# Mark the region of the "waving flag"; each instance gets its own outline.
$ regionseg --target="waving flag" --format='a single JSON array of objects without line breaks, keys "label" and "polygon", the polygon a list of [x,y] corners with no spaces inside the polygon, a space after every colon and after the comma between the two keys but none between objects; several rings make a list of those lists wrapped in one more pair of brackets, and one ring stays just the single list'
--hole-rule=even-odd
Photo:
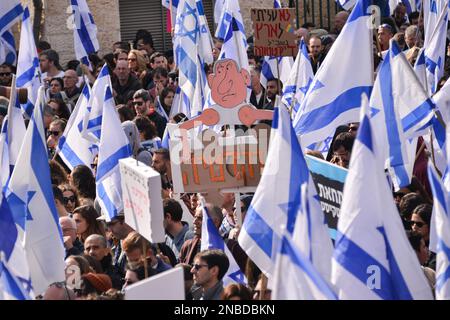
[{"label": "waving flag", "polygon": [[450,227],[449,192],[444,187],[431,163],[428,163],[428,174],[433,193],[433,207],[434,223],[436,231],[437,248],[436,271],[436,299],[441,300],[450,300]]},{"label": "waving flag", "polygon": [[47,154],[46,141],[43,123],[42,107],[44,95],[44,88],[40,87],[36,103],[38,107],[34,109],[33,115],[27,129],[17,162],[8,185],[7,198],[16,223],[21,232],[25,232],[24,240],[26,253],[33,287],[36,293],[42,293],[51,283],[64,281],[65,277],[64,271],[65,267],[64,262],[65,253],[59,221],[52,190]]},{"label": "waving flag", "polygon": [[24,290],[22,285],[19,279],[15,275],[13,269],[9,266],[4,257],[4,253],[0,251],[0,300],[30,300],[31,296]]},{"label": "waving flag", "polygon": [[244,35],[240,31],[236,19],[233,17],[230,24],[223,43],[221,51],[218,58],[219,60],[224,59],[231,59],[237,62],[239,69],[243,68],[249,71],[249,65],[247,53],[247,42]]},{"label": "waving flag", "polygon": [[189,105],[177,106],[178,109],[183,109],[191,111],[189,117],[196,116],[201,113],[205,95],[204,90],[206,83],[206,75],[203,67],[205,63],[209,64],[213,62],[212,51],[212,39],[208,29],[204,15],[203,7],[200,1],[190,0],[180,0],[177,11],[177,18],[175,28],[174,46],[175,60],[179,68],[179,85],[181,89],[181,93],[180,103]]},{"label": "waving flag", "polygon": [[172,30],[172,26],[173,27],[176,20],[177,10],[179,0],[161,0],[162,2],[162,6],[163,6],[169,10],[168,13],[169,15],[170,13],[170,18],[168,18],[168,22],[170,22],[170,29],[168,24],[168,30],[169,34]]},{"label": "waving flag", "polygon": [[350,10],[356,3],[356,0],[336,0],[336,2],[340,4],[340,6],[346,10]]},{"label": "waving flag", "polygon": [[[287,109],[279,103],[281,99],[277,98],[267,158],[261,179],[249,208],[238,239],[239,243],[249,256],[264,273],[273,275],[277,253],[283,233],[282,226],[284,225],[289,235],[300,231],[300,235],[296,239],[296,243],[305,256],[309,258],[317,269],[329,274],[331,255],[331,244],[327,229],[324,223],[324,217],[317,200],[317,195],[308,170],[297,138],[293,130]],[[296,222],[300,218],[302,226],[299,230]],[[328,252],[328,263],[323,263],[326,258]],[[320,261],[323,265],[318,267],[316,263]]]},{"label": "waving flag", "polygon": [[[415,159],[416,144],[411,146],[406,139],[411,139],[423,133],[425,128],[430,125],[434,115],[433,111],[434,105],[423,88],[396,42],[391,41],[390,49],[380,67],[370,102],[375,131],[384,152],[381,156],[388,160],[388,166],[392,168],[394,177],[393,182],[396,189],[409,185],[412,177],[412,169]],[[410,152],[406,151],[410,147]],[[405,166],[409,164],[409,169]]]},{"label": "waving flag", "polygon": [[90,167],[93,162],[93,160],[98,151],[97,145],[86,139],[82,136],[83,120],[88,111],[88,104],[92,93],[88,83],[86,83],[74,109],[70,117],[63,134],[59,139],[59,143],[57,147],[57,151],[59,155],[64,162],[71,170],[78,165],[84,165]]},{"label": "waving flag", "polygon": [[4,63],[5,63],[16,66],[17,62],[17,55],[14,36],[13,35],[11,31],[9,30],[10,31],[5,31],[0,37],[0,65]]},{"label": "waving flag", "polygon": [[328,283],[324,280],[308,258],[302,254],[302,251],[298,249],[288,237],[284,236],[281,241],[280,251],[277,256],[277,260],[275,269],[273,297],[274,300],[335,300],[338,299]]},{"label": "waving flag", "polygon": [[99,44],[97,38],[97,28],[92,15],[87,4],[86,0],[71,0],[72,11],[74,18],[75,25],[74,28],[74,45],[76,57],[80,62],[88,66],[92,69],[92,66],[88,58],[89,55],[96,53],[99,49]]},{"label": "waving flag", "polygon": [[28,117],[31,117],[37,97],[37,93],[41,84],[40,73],[40,68],[38,56],[34,39],[31,19],[28,7],[26,7],[23,15],[23,19],[21,27],[20,42],[17,71],[17,88],[27,88],[28,92],[28,100],[26,104],[21,107]]},{"label": "waving flag", "polygon": [[373,71],[372,30],[368,28],[371,0],[359,0],[350,15],[340,34],[334,43],[323,63],[317,72],[313,81],[294,120],[294,126],[303,148],[316,142],[320,142],[333,135],[337,126],[358,121],[359,116],[360,98],[362,93],[370,94],[373,84]]},{"label": "waving flag", "polygon": [[314,75],[304,38],[299,43],[299,50],[294,64],[292,67],[288,80],[284,83],[282,101],[288,108],[292,109],[294,117],[298,110],[313,80]]},{"label": "waving flag", "polygon": [[[433,299],[431,289],[420,266],[418,259],[407,238],[384,173],[384,159],[380,158],[378,150],[379,143],[368,115],[367,97],[361,110],[363,114],[358,133],[351,156],[349,172],[345,183],[338,224],[338,231],[332,265],[332,282],[338,290],[339,299],[381,299],[385,300],[398,299],[404,300],[417,299]],[[372,193],[367,193],[367,181],[370,181]]]},{"label": "waving flag", "polygon": [[283,85],[288,81],[290,73],[292,69],[294,62],[292,57],[280,57],[268,56],[264,58],[263,63],[261,69],[260,84],[265,88],[267,88],[267,82],[272,79],[279,79]]},{"label": "waving flag", "polygon": [[94,144],[98,144],[100,140],[101,131],[104,100],[106,88],[108,85],[111,89],[112,86],[107,64],[105,64],[102,68],[92,88],[92,93],[90,96],[87,108],[87,112],[85,112],[83,120],[82,129],[82,136],[86,139],[90,141]]},{"label": "waving flag", "polygon": [[206,208],[204,199],[202,198],[200,202],[202,209],[203,216],[202,223],[201,251],[211,249],[218,249],[223,251],[226,255],[230,263],[229,267],[226,273],[223,278],[224,285],[227,285],[232,282],[246,284],[247,282],[244,273],[240,269],[233,256],[231,252],[220,235],[218,230],[215,226],[210,216],[207,208]]},{"label": "waving flag", "polygon": [[220,18],[217,23],[218,25],[215,34],[216,38],[225,39],[227,31],[231,22],[233,17],[235,18],[238,28],[242,34],[245,39],[245,30],[240,8],[238,0],[224,0],[221,13]]},{"label": "waving flag", "polygon": [[104,96],[103,118],[101,126],[101,136],[98,155],[98,166],[96,178],[96,182],[97,198],[101,207],[102,213],[106,217],[106,221],[110,221],[114,217],[123,209],[122,195],[119,165],[119,160],[132,156],[131,148],[129,141],[121,127],[120,119],[117,113],[112,95],[111,87],[107,86]]},{"label": "waving flag", "polygon": [[23,12],[23,8],[20,0],[2,0],[0,4],[0,35],[10,30],[10,29],[20,18]]}]

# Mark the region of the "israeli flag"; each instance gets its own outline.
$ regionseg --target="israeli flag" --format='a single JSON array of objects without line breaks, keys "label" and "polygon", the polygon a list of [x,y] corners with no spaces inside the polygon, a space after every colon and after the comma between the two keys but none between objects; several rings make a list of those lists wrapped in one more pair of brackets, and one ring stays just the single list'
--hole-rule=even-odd
[{"label": "israeli flag", "polygon": [[[177,13],[178,4],[180,0],[161,0],[163,6],[169,10],[170,10],[171,18],[171,23],[173,23],[176,21],[176,17]],[[173,28],[173,25],[172,26]]]},{"label": "israeli flag", "polygon": [[86,114],[88,114],[88,106],[91,95],[91,89],[87,83],[86,83],[74,109],[70,117],[63,134],[60,138],[57,148],[57,152],[66,165],[72,170],[79,165],[84,165],[90,167],[94,158],[98,152],[98,146],[91,141],[84,138],[82,134],[83,126],[83,120]]},{"label": "israeli flag", "polygon": [[356,4],[356,0],[336,0],[336,1],[340,6],[346,10],[349,10]]},{"label": "israeli flag", "polygon": [[247,49],[248,45],[244,35],[240,31],[236,20],[233,16],[223,43],[221,51],[219,55],[218,60],[225,59],[231,59],[235,61],[240,69],[244,69],[249,71],[249,65],[247,53]]},{"label": "israeli flag", "polygon": [[448,12],[449,0],[439,2],[441,6],[437,12],[425,10],[425,18],[428,18],[430,23],[426,24],[424,51],[426,71],[426,88],[430,96],[436,92],[438,83],[444,74],[444,70],[446,55],[447,26],[448,22]]},{"label": "israeli flag", "polygon": [[214,10],[214,21],[217,25],[218,24],[220,23],[220,19],[224,9],[224,7],[226,0],[217,0],[215,1]]},{"label": "israeli flag", "polygon": [[95,53],[99,50],[99,43],[97,39],[97,28],[92,15],[87,4],[86,0],[71,0],[72,11],[74,19],[74,45],[76,58],[82,63],[89,66],[92,71],[92,66],[88,58],[89,55]]},{"label": "israeli flag", "polygon": [[444,187],[430,161],[428,164],[428,174],[433,193],[433,220],[436,232],[437,248],[436,271],[436,290],[435,288],[436,299],[441,300],[450,300],[450,240],[449,193]]},{"label": "israeli flag", "polygon": [[177,11],[177,17],[175,27],[174,45],[175,61],[179,68],[179,83],[182,97],[179,102],[187,105],[177,107],[180,109],[186,109],[190,111],[190,117],[194,117],[201,113],[205,95],[204,90],[206,83],[206,75],[203,67],[205,63],[213,63],[212,50],[212,39],[207,26],[202,4],[197,1],[191,0],[180,0]]},{"label": "israeli flag", "polygon": [[336,300],[337,297],[330,285],[322,277],[307,257],[303,254],[301,250],[297,248],[287,234],[282,238],[279,252],[277,258],[274,275],[274,281],[273,300]]},{"label": "israeli flag", "polygon": [[261,69],[260,82],[263,87],[267,90],[267,84],[268,80],[275,79],[279,79],[283,85],[288,81],[292,68],[294,61],[292,57],[283,57],[265,56],[263,62]]},{"label": "israeli flag", "polygon": [[292,116],[294,118],[313,80],[314,75],[308,52],[304,39],[301,39],[297,56],[290,72],[288,80],[284,84],[282,97],[282,101],[292,112]]},{"label": "israeli flag", "polygon": [[283,234],[282,226],[286,226],[286,230],[290,235],[299,233],[295,240],[297,245],[310,260],[318,270],[322,270],[329,278],[332,247],[327,228],[324,223],[324,217],[318,202],[316,191],[312,181],[298,141],[292,127],[288,111],[277,97],[268,152],[262,176],[248,211],[238,239],[239,243],[247,254],[263,272],[269,275],[273,275],[278,248]]},{"label": "israeli flag", "polygon": [[430,126],[434,115],[434,104],[425,91],[416,76],[410,65],[394,40],[390,42],[390,49],[380,67],[370,101],[372,119],[376,136],[379,138],[382,152],[381,156],[387,160],[387,166],[392,169],[393,182],[396,189],[410,185],[417,144],[406,141],[425,133],[425,129]]},{"label": "israeli flag", "polygon": [[4,253],[0,250],[0,300],[30,300],[31,296],[25,291],[20,281],[14,273],[13,269],[9,266],[4,257]]},{"label": "israeli flag", "polygon": [[[349,172],[345,183],[332,264],[332,283],[337,288],[339,299],[347,299],[370,300],[375,299],[390,300],[433,299],[431,289],[424,275],[416,255],[407,238],[384,173],[384,159],[379,156],[379,142],[369,115],[367,98],[363,97],[362,118],[351,156]],[[370,181],[372,191],[367,193],[367,181]]]},{"label": "israeli flag", "polygon": [[112,94],[111,87],[107,85],[104,97],[103,118],[101,126],[101,136],[99,145],[98,160],[98,164],[96,178],[96,186],[97,196],[102,212],[108,222],[120,212],[123,208],[121,184],[121,179],[119,167],[119,160],[128,157],[132,155],[131,147],[129,141],[121,127],[120,119],[115,108],[114,100]]},{"label": "israeli flag", "polygon": [[33,34],[32,24],[28,7],[26,7],[23,15],[23,19],[21,27],[20,42],[17,70],[17,88],[26,88],[28,92],[28,100],[26,104],[21,106],[23,110],[28,117],[31,117],[37,97],[37,93],[41,85],[39,60]]},{"label": "israeli flag", "polygon": [[238,28],[242,34],[243,37],[246,38],[244,25],[238,0],[224,0],[224,1],[218,22],[216,21],[218,23],[215,34],[215,37],[222,39],[225,39],[227,31],[231,22],[233,17],[235,18]]},{"label": "israeli flag", "polygon": [[5,31],[0,37],[0,65],[5,63],[16,66],[17,62],[17,55],[14,36],[13,35],[10,29],[9,31]]},{"label": "israeli flag", "polygon": [[226,273],[223,278],[223,281],[225,286],[231,283],[241,283],[245,285],[248,284],[244,274],[239,267],[234,258],[231,252],[220,235],[211,218],[209,214],[208,210],[205,205],[205,200],[202,198],[200,202],[202,209],[203,216],[202,223],[201,251],[206,250],[213,249],[217,249],[221,250],[225,253],[228,258],[230,264],[228,269]]},{"label": "israeli flag", "polygon": [[25,234],[23,239],[32,281],[34,292],[38,294],[42,293],[51,283],[64,281],[65,277],[64,271],[65,267],[64,262],[65,253],[59,221],[53,195],[47,154],[46,141],[43,123],[43,116],[42,112],[45,89],[41,87],[38,93],[37,108],[34,108],[33,115],[28,126],[20,152],[13,172],[7,188],[7,199],[17,225],[21,232]]},{"label": "israeli flag", "polygon": [[23,8],[20,0],[2,0],[0,4],[0,35],[2,35],[6,32],[10,30],[13,25],[18,22],[23,12]]},{"label": "israeli flag", "polygon": [[294,120],[294,127],[303,147],[307,147],[316,142],[320,142],[333,135],[336,127],[351,122],[357,122],[359,118],[360,97],[362,93],[370,94],[373,84],[373,71],[372,30],[367,26],[371,25],[370,18],[371,11],[370,6],[372,1],[366,0],[359,0],[350,15],[340,34],[334,43],[323,63],[317,72],[313,81],[307,92],[300,109]]},{"label": "israeli flag", "polygon": [[105,93],[107,87],[113,88],[112,86],[107,64],[105,63],[100,72],[92,88],[92,93],[90,96],[87,108],[87,112],[85,112],[83,120],[82,129],[82,134],[83,138],[88,140],[97,145],[100,141],[101,130],[103,109]]}]

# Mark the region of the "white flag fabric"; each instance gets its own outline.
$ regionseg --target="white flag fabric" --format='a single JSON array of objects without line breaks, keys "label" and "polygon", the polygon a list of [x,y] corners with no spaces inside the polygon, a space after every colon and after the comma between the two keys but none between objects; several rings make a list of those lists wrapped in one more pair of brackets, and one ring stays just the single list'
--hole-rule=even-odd
[{"label": "white flag fabric", "polygon": [[239,0],[224,0],[220,17],[217,23],[218,23],[215,34],[215,37],[222,39],[224,39],[226,35],[228,29],[233,17],[235,18],[239,29],[242,33],[245,38],[245,31],[244,24],[240,9]]},{"label": "white flag fabric", "polygon": [[65,266],[64,261],[65,253],[58,215],[55,205],[52,188],[48,160],[42,112],[44,95],[44,88],[40,87],[38,94],[38,99],[32,117],[28,126],[18,158],[7,189],[7,198],[16,223],[21,230],[25,232],[24,239],[24,245],[30,270],[33,289],[36,294],[43,293],[50,283],[65,281]]},{"label": "white flag fabric", "polygon": [[283,85],[287,82],[294,63],[293,57],[280,57],[268,56],[263,58],[264,60],[261,69],[260,82],[262,86],[266,89],[268,80],[275,79],[279,79]]},{"label": "white flag fabric", "polygon": [[433,194],[433,212],[434,218],[432,221],[435,227],[436,233],[437,250],[436,263],[436,290],[435,288],[436,299],[441,300],[450,300],[450,225],[449,194],[448,190],[444,187],[430,161],[428,164],[428,174]]},{"label": "white flag fabric", "polygon": [[[247,213],[238,239],[239,243],[248,255],[263,272],[269,275],[273,275],[276,258],[281,238],[284,233],[282,226],[286,227],[287,232],[291,235],[296,232],[301,232],[300,236],[296,237],[296,243],[318,270],[328,270],[323,273],[330,273],[331,242],[324,221],[323,213],[318,205],[316,191],[311,179],[298,141],[292,127],[289,114],[286,108],[282,105],[279,97],[277,97],[268,152],[261,179]],[[315,264],[324,261],[320,256],[326,257],[328,252],[328,262],[319,267]],[[299,229],[296,222],[300,218],[304,227]]]},{"label": "white flag fabric", "polygon": [[298,112],[294,120],[294,127],[303,148],[307,147],[317,142],[321,142],[334,134],[336,127],[351,122],[357,122],[359,118],[360,97],[362,93],[370,94],[373,84],[373,68],[372,31],[369,27],[371,0],[359,0],[352,11],[340,34],[334,43],[321,66],[317,72],[300,108],[301,112]]},{"label": "white flag fabric", "polygon": [[[409,185],[411,181],[413,165],[415,160],[416,145],[410,143],[406,139],[412,139],[421,134],[426,133],[425,129],[430,126],[434,115],[434,104],[420,83],[410,65],[396,43],[391,41],[390,49],[380,67],[370,101],[372,120],[374,124],[374,131],[381,144],[380,156],[387,160],[388,167],[392,168],[394,188],[398,189]],[[408,152],[408,148],[413,149]]]},{"label": "white flag fabric", "polygon": [[90,54],[96,53],[99,49],[99,43],[97,39],[97,28],[92,15],[87,4],[86,0],[71,0],[72,11],[74,19],[74,45],[76,58],[82,63],[88,66],[92,69],[92,66],[88,58]]},{"label": "white flag fabric", "polygon": [[241,283],[245,285],[248,283],[243,272],[235,260],[231,252],[228,248],[223,239],[220,235],[218,230],[215,226],[209,214],[208,210],[205,205],[203,197],[200,201],[202,208],[203,217],[202,221],[201,242],[201,251],[211,249],[217,249],[221,250],[225,253],[228,258],[229,262],[229,267],[223,278],[223,281],[225,286],[231,283]]},{"label": "white flag fabric", "polygon": [[28,100],[26,104],[21,106],[23,110],[30,118],[33,112],[34,106],[37,99],[37,93],[41,84],[40,73],[40,68],[38,56],[34,38],[32,24],[28,7],[26,7],[23,14],[23,18],[21,28],[19,51],[17,70],[17,77],[16,84],[18,88],[27,88]]},{"label": "white flag fabric", "polygon": [[101,136],[99,145],[98,160],[98,164],[96,178],[96,183],[97,199],[100,205],[102,213],[106,218],[106,222],[110,220],[123,210],[122,192],[121,185],[121,179],[119,167],[119,160],[125,158],[130,157],[132,154],[130,143],[121,126],[120,120],[117,112],[112,94],[111,87],[107,86],[104,95],[104,103],[101,128]]},{"label": "white flag fabric", "polygon": [[5,32],[9,31],[12,26],[19,20],[23,12],[23,8],[20,0],[2,0],[0,3],[0,36]]},{"label": "white flag fabric", "polygon": [[295,246],[288,236],[284,236],[281,241],[280,251],[277,256],[277,260],[274,275],[274,289],[272,294],[273,300],[335,300],[338,298],[326,280],[324,280],[308,258],[304,256],[301,250]]},{"label": "white flag fabric", "polygon": [[82,90],[76,105],[70,117],[63,134],[60,138],[57,148],[58,154],[70,170],[79,165],[84,165],[90,167],[93,162],[93,160],[98,151],[98,146],[90,140],[84,138],[82,134],[83,126],[83,120],[85,115],[89,113],[88,106],[89,101],[92,94],[88,83],[86,84]]},{"label": "white flag fabric", "polygon": [[27,300],[31,299],[30,295],[24,290],[20,281],[15,275],[13,270],[5,260],[3,252],[0,251],[0,300]]},{"label": "white flag fabric", "polygon": [[9,30],[0,35],[0,65],[5,63],[16,66],[17,62],[17,53],[16,51],[15,40],[12,32]]},{"label": "white flag fabric", "polygon": [[225,59],[231,59],[237,62],[239,70],[243,68],[249,72],[249,65],[247,51],[247,42],[245,37],[239,29],[236,19],[233,16],[226,34],[218,60]]},{"label": "white flag fabric", "polygon": [[[356,299],[360,300],[375,299],[389,300],[394,299],[408,300],[413,299],[433,299],[431,289],[422,270],[417,257],[408,240],[384,172],[384,160],[379,156],[378,147],[379,142],[368,114],[367,97],[363,104],[363,114],[358,133],[352,152],[349,171],[344,188],[332,265],[332,283],[337,288],[339,299]],[[367,192],[367,184],[370,180],[371,192]]]}]

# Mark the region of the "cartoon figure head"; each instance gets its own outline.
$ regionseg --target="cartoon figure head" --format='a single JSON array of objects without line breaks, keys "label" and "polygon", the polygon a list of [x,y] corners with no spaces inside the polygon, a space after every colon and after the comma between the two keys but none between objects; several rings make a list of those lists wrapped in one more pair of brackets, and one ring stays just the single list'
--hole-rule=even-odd
[{"label": "cartoon figure head", "polygon": [[239,71],[236,61],[229,59],[216,61],[214,68],[214,72],[208,76],[208,83],[211,89],[211,94],[214,101],[219,105],[225,108],[232,108],[244,102],[247,94],[246,88],[250,83],[250,76],[247,70],[243,69]]}]

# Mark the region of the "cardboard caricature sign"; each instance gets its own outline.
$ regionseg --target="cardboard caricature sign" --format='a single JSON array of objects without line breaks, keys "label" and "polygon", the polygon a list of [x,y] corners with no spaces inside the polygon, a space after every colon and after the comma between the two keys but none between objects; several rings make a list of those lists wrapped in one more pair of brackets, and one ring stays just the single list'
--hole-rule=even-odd
[{"label": "cardboard caricature sign", "polygon": [[296,14],[294,8],[270,9],[251,9],[251,16],[253,24],[254,36],[254,52],[256,56],[296,56],[298,51],[298,46],[296,43],[297,38],[294,33],[296,24]]},{"label": "cardboard caricature sign", "polygon": [[[240,69],[235,61],[230,59],[223,59],[215,63],[213,73],[208,76],[208,83],[211,90],[211,96],[216,104],[206,109],[199,115],[177,126],[168,126],[171,138],[170,147],[172,174],[175,193],[192,192],[203,192],[209,190],[232,189],[247,187],[256,187],[260,179],[267,152],[270,130],[270,126],[256,123],[261,120],[271,120],[273,116],[273,110],[260,110],[246,102],[247,92],[247,87],[250,83],[250,76],[248,70]],[[244,125],[249,126],[257,124],[245,132],[240,129],[234,130],[234,125]],[[198,134],[193,129],[200,126],[211,127]],[[226,133],[220,132],[220,128],[225,125],[230,125],[231,129],[227,129]]]}]

